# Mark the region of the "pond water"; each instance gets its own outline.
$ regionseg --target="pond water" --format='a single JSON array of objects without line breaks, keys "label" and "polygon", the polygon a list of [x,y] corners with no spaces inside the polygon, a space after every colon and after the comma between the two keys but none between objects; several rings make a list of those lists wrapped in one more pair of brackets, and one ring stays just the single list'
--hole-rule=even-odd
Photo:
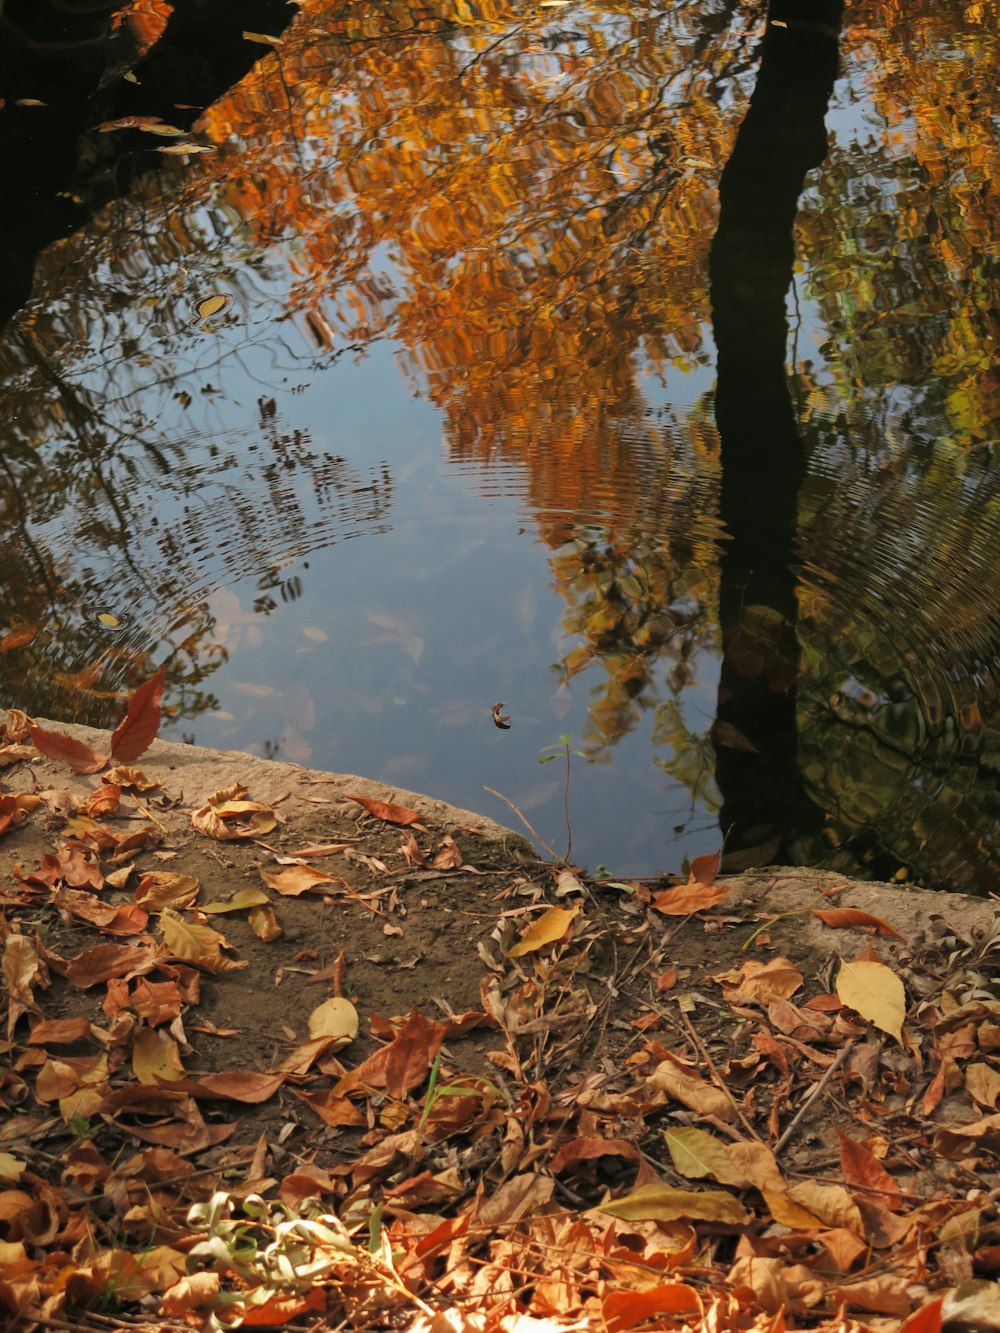
[{"label": "pond water", "polygon": [[725,2],[303,3],[297,9],[256,0],[255,18],[174,42],[168,4],[111,41],[1,64],[0,153],[21,189],[4,205],[0,417],[0,702],[37,715],[114,726],[130,689],[168,662],[166,735],[381,779],[515,823],[507,798],[557,853],[566,852],[566,753],[573,860],[626,875],[679,869],[684,858],[726,846],[730,866],[790,860],[986,893],[1000,867],[1000,489],[998,478],[1000,279],[999,27],[992,5],[862,0],[840,16],[832,0],[814,0],[805,29],[781,17]]}]

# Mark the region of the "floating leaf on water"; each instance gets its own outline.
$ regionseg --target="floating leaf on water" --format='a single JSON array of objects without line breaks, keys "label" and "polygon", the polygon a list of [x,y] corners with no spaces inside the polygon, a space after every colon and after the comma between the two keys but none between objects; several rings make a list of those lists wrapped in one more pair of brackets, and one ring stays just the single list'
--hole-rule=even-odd
[{"label": "floating leaf on water", "polygon": [[160,146],[155,150],[161,153],[173,155],[182,155],[206,153],[214,151],[214,147],[210,145],[204,145],[192,143],[180,143],[168,145]]},{"label": "floating leaf on water", "polygon": [[232,301],[231,294],[216,293],[202,299],[195,303],[195,309],[198,319],[203,320],[220,313],[228,308]]},{"label": "floating leaf on water", "polygon": [[504,706],[503,702],[496,703],[492,710],[492,718],[496,726],[501,729],[510,729],[511,723],[511,715],[501,712]]},{"label": "floating leaf on water", "polygon": [[23,107],[45,107],[49,104],[41,100],[33,98],[20,98],[15,101],[15,105]]},{"label": "floating leaf on water", "polygon": [[110,612],[99,612],[96,617],[99,623],[108,628],[116,629],[120,627],[122,622],[117,616]]},{"label": "floating leaf on water", "polygon": [[276,36],[249,31],[243,31],[242,35],[244,39],[255,43],[273,46],[278,46],[282,45],[282,39]]}]

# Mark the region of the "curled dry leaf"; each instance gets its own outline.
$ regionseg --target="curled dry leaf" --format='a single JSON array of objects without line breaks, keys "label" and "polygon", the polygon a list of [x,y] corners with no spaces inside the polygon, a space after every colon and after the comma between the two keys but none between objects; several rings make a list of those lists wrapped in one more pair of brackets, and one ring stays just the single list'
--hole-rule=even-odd
[{"label": "curled dry leaf", "polygon": [[271,807],[259,802],[242,799],[246,794],[246,788],[237,783],[210,796],[205,805],[191,814],[191,822],[198,831],[217,840],[226,841],[255,838],[270,832],[277,826],[277,817]]},{"label": "curled dry leaf", "polygon": [[92,818],[97,818],[113,814],[117,811],[121,797],[121,788],[117,783],[105,782],[105,784],[96,789],[81,807],[85,813]]},{"label": "curled dry leaf", "polygon": [[491,715],[494,723],[499,729],[510,729],[511,723],[511,714],[503,714],[504,702],[499,702],[493,706]]},{"label": "curled dry leaf", "polygon": [[157,912],[169,907],[176,910],[189,908],[197,901],[200,885],[197,878],[172,872],[153,872],[143,873],[135,892],[135,901],[150,911]]},{"label": "curled dry leaf", "polygon": [[140,791],[149,791],[157,789],[161,785],[159,781],[148,779],[142,771],[129,765],[117,764],[108,770],[104,776],[106,784],[115,784],[122,788],[129,788]]}]

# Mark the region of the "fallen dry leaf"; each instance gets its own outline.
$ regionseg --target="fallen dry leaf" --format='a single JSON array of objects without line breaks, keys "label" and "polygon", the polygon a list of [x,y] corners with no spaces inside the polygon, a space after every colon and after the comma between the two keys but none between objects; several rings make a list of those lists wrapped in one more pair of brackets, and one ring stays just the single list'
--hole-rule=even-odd
[{"label": "fallen dry leaf", "polygon": [[906,1010],[905,992],[902,981],[890,968],[879,962],[864,960],[842,963],[835,985],[836,993],[844,1004],[902,1043],[902,1026]]},{"label": "fallen dry leaf", "polygon": [[182,959],[209,972],[228,972],[248,967],[248,961],[228,958],[221,951],[232,947],[223,935],[209,927],[188,922],[171,908],[165,908],[160,917],[160,926],[163,937],[163,948],[168,956]]},{"label": "fallen dry leaf", "polygon": [[161,702],[167,664],[163,664],[152,676],[135,690],[128,702],[126,716],[113,731],[110,748],[112,757],[120,761],[128,762],[137,758],[147,750],[158,733],[161,720]]},{"label": "fallen dry leaf", "polygon": [[513,958],[520,957],[562,938],[579,912],[579,908],[566,908],[554,907],[546,910],[542,915],[529,925],[519,941],[507,951],[507,956]]},{"label": "fallen dry leaf", "polygon": [[65,763],[74,771],[83,774],[89,774],[97,772],[107,764],[108,760],[106,756],[95,751],[80,741],[62,732],[45,729],[33,723],[30,727],[31,740],[39,751],[48,758]]},{"label": "fallen dry leaf", "polygon": [[425,817],[410,809],[393,804],[354,795],[345,794],[344,798],[358,803],[373,816],[386,822],[404,826],[422,826],[423,822],[428,822]]},{"label": "fallen dry leaf", "polygon": [[598,1205],[595,1211],[630,1220],[644,1220],[669,1221],[685,1219],[710,1221],[734,1224],[745,1224],[751,1220],[752,1214],[732,1195],[724,1191],[712,1190],[697,1191],[678,1189],[660,1182],[642,1186],[625,1196]]}]

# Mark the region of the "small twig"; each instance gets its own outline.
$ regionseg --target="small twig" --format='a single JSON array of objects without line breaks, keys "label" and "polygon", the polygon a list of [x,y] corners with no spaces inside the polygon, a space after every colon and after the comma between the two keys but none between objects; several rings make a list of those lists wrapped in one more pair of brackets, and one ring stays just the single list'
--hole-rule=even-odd
[{"label": "small twig", "polygon": [[856,1044],[856,1040],[850,1040],[841,1050],[802,1104],[780,1137],[773,1150],[775,1157],[779,1154],[793,1135],[803,1117],[827,1087],[834,1073],[844,1062]]},{"label": "small twig", "polygon": [[686,1014],[679,1009],[680,1020],[689,1039],[693,1041],[701,1057],[707,1066],[715,1083],[723,1092],[732,1106],[740,1122],[749,1135],[758,1142],[762,1142],[760,1136],[746,1117],[732,1095],[718,1071],[704,1043]]}]

